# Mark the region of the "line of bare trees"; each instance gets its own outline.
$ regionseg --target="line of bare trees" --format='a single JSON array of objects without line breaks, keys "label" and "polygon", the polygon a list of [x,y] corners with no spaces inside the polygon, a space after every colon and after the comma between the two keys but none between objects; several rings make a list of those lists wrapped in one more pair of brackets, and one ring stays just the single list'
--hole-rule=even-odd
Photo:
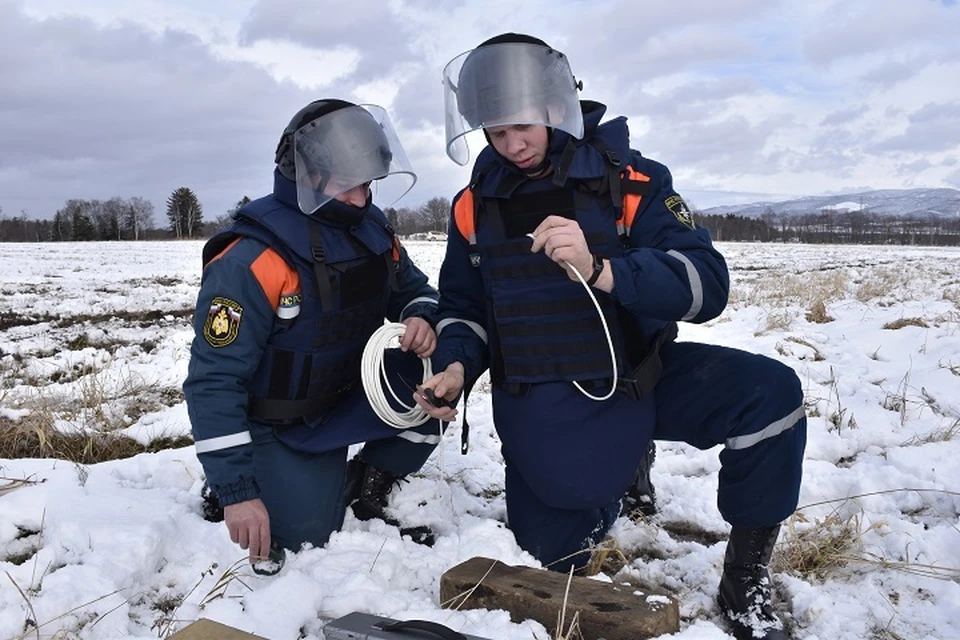
[{"label": "line of bare trees", "polygon": [[180,238],[202,238],[209,229],[203,222],[203,209],[194,192],[186,187],[180,187],[171,193],[167,201],[167,216],[169,227],[160,229],[154,226],[154,207],[152,202],[140,197],[125,198],[115,197],[103,201],[99,200],[70,199],[54,215],[52,220],[30,220],[25,211],[19,216],[8,218],[0,207],[0,242],[92,241],[160,239],[169,237]]},{"label": "line of bare trees", "polygon": [[[235,212],[251,201],[246,195],[227,211],[209,222],[203,221],[203,209],[193,191],[181,186],[168,197],[166,214],[169,227],[155,228],[153,204],[142,198],[112,198],[106,201],[71,199],[56,213],[53,220],[31,220],[25,215],[6,217],[0,207],[0,241],[31,242],[78,240],[127,240],[208,237],[229,225]],[[828,243],[840,244],[960,245],[960,219],[919,215],[893,216],[864,211],[853,212],[823,210],[807,214],[786,216],[767,212],[757,219],[734,214],[718,215],[694,214],[697,224],[710,230],[715,241]],[[447,232],[451,201],[444,197],[434,197],[418,207],[387,208],[385,212],[397,233],[404,236],[428,232]]]},{"label": "line of bare trees", "polygon": [[759,218],[748,218],[731,214],[721,215],[694,215],[698,224],[709,229],[714,240],[723,241],[795,242],[814,244],[884,244],[950,246],[960,245],[960,217],[950,218],[922,215],[883,215],[865,211],[848,212],[844,211],[822,210],[817,212],[787,216],[767,212]]},{"label": "line of bare trees", "polygon": [[134,240],[144,239],[154,230],[153,223],[154,208],[152,203],[140,197],[126,199],[115,197],[105,201],[74,199],[68,200],[63,207],[56,212],[52,220],[30,220],[24,211],[20,216],[6,217],[0,208],[0,241],[29,242],[57,241]]}]

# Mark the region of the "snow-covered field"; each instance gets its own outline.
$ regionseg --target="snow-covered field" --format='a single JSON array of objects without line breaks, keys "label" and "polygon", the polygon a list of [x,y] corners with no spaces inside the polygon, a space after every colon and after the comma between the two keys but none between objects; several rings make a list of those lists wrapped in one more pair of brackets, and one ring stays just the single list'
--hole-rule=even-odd
[{"label": "snow-covered field", "polygon": [[[734,279],[731,305],[719,319],[703,326],[681,325],[680,339],[713,342],[768,354],[795,368],[803,381],[810,420],[801,506],[781,540],[781,553],[816,534],[849,542],[842,567],[825,562],[823,576],[775,571],[783,616],[796,638],[808,640],[946,640],[960,638],[960,289],[960,248],[931,248],[721,244]],[[497,558],[509,564],[534,564],[504,525],[502,464],[490,417],[488,395],[479,391],[470,397],[471,449],[461,456],[457,426],[424,468],[393,500],[400,519],[432,525],[439,537],[433,549],[419,546],[379,521],[359,522],[351,517],[325,548],[300,551],[273,577],[254,576],[221,524],[208,523],[199,514],[202,471],[190,446],[86,467],[52,459],[0,459],[0,638],[161,638],[204,616],[271,639],[323,638],[323,623],[357,609],[394,618],[428,618],[470,634],[504,640],[548,639],[549,631],[537,623],[513,624],[504,611],[447,611],[439,606],[439,577],[445,570],[475,555]],[[62,430],[119,429],[140,440],[190,434],[180,387],[186,372],[192,334],[189,321],[199,281],[201,242],[0,244],[0,425],[45,414]],[[617,576],[655,582],[678,594],[683,628],[671,638],[701,640],[728,638],[714,600],[727,528],[716,510],[717,450],[701,452],[684,445],[661,442],[654,472],[661,512],[645,522],[618,521],[612,532],[633,562]],[[434,281],[444,252],[441,242],[408,242],[410,253]]]}]

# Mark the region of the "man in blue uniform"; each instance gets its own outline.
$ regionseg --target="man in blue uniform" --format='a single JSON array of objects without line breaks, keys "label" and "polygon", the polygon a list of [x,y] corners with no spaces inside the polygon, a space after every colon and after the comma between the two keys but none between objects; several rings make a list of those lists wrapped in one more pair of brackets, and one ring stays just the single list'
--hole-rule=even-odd
[{"label": "man in blue uniform", "polygon": [[[718,346],[676,341],[676,321],[702,323],[718,316],[728,302],[729,274],[706,229],[697,228],[666,167],[631,149],[625,117],[600,123],[606,107],[578,99],[578,86],[565,56],[535,37],[505,33],[454,59],[444,70],[448,155],[462,165],[468,160],[464,134],[482,129],[488,143],[475,162],[470,185],[456,196],[439,287],[442,293],[437,316],[438,345],[433,357],[435,375],[420,388],[452,401],[489,367],[494,417],[505,463],[508,522],[520,545],[550,568],[562,571],[585,564],[620,512],[623,497],[645,482],[642,463],[651,439],[683,441],[705,450],[721,443],[718,503],[721,514],[732,526],[717,600],[739,639],[781,640],[787,637],[771,607],[768,562],[782,521],[794,511],[798,498],[806,427],[800,381],[789,367],[763,356]],[[434,417],[451,421],[457,411],[417,400]]]},{"label": "man in blue uniform", "polygon": [[[415,428],[399,430],[383,422],[373,411],[360,384],[360,358],[367,340],[387,319],[407,325],[399,348],[384,352],[386,370],[409,379],[423,376],[420,359],[431,355],[437,340],[431,324],[438,295],[401,246],[382,211],[372,203],[372,184],[380,196],[392,185],[409,188],[416,180],[385,111],[328,98],[300,109],[283,132],[275,155],[274,192],[239,209],[230,228],[208,241],[203,252],[204,269],[194,323],[196,335],[184,389],[198,455],[233,541],[249,551],[251,562],[269,555],[282,560],[282,549],[298,550],[304,542],[321,547],[342,524],[346,504],[352,500],[357,518],[379,517],[397,525],[385,514],[389,489],[403,476],[420,468],[439,440],[441,425],[435,419]],[[357,459],[346,462],[349,445],[366,442]]]}]

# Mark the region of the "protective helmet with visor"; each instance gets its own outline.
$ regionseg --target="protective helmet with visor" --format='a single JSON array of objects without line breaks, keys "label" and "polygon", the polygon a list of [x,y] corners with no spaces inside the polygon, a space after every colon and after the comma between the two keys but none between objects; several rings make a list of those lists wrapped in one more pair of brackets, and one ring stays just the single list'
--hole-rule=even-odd
[{"label": "protective helmet with visor", "polygon": [[377,105],[357,105],[345,104],[305,122],[292,132],[292,144],[287,153],[292,154],[298,205],[303,213],[312,214],[336,197],[357,187],[371,184],[373,199],[382,207],[389,207],[408,192],[416,182],[416,175],[413,171],[385,110]]},{"label": "protective helmet with visor", "polygon": [[539,125],[562,130],[577,138],[583,138],[584,127],[577,90],[578,86],[565,55],[537,39],[516,34],[504,34],[454,58],[445,67],[443,73],[446,146],[447,155],[458,164],[465,165],[471,156],[464,136],[470,132],[489,127],[511,125]]}]

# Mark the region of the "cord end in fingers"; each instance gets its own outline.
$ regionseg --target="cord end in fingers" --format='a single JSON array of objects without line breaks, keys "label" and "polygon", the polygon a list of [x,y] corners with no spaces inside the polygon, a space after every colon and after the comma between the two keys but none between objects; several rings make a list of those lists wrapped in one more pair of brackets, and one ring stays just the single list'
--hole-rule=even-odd
[{"label": "cord end in fingers", "polygon": [[424,393],[423,394],[426,400],[435,407],[443,407],[454,408],[454,405],[448,400],[442,397],[437,397],[435,394],[433,389],[429,388],[424,388]]}]

